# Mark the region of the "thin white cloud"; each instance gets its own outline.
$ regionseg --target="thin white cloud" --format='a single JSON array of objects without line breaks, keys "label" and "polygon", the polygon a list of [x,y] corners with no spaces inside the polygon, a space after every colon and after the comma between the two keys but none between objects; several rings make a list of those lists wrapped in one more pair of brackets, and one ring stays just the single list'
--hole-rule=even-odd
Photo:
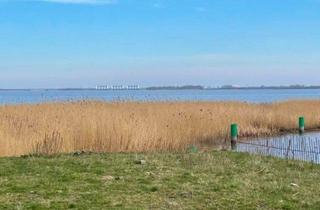
[{"label": "thin white cloud", "polygon": [[113,4],[117,2],[117,0],[35,0],[33,1],[46,2],[52,3],[69,4],[91,4],[93,5],[102,4],[100,5],[105,4]]}]

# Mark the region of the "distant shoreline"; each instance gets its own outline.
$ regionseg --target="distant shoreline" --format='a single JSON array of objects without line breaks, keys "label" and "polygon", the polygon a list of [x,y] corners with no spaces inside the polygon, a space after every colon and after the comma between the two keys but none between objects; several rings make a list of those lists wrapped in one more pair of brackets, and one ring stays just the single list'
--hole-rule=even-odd
[{"label": "distant shoreline", "polygon": [[271,87],[273,86],[267,87],[229,87],[209,88],[201,87],[203,86],[189,87],[182,86],[176,87],[170,86],[164,87],[158,86],[160,87],[150,87],[135,89],[134,90],[130,89],[107,89],[85,88],[40,88],[32,89],[34,88],[18,89],[0,89],[0,91],[133,91],[146,90],[150,91],[165,90],[204,90],[202,91],[211,90],[298,90],[313,89],[315,90],[320,89],[320,86],[314,86],[296,87],[282,86],[284,87],[279,86],[278,88],[277,86]]}]

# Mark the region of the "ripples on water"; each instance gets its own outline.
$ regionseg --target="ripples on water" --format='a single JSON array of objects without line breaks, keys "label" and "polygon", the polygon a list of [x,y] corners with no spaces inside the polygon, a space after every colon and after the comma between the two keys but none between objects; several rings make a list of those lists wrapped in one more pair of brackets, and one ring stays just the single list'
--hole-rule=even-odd
[{"label": "ripples on water", "polygon": [[263,138],[248,140],[239,140],[239,143],[237,145],[236,151],[269,156],[273,156],[282,158],[307,161],[315,163],[320,164],[320,133],[308,133],[303,135],[288,135],[279,137],[267,138]]},{"label": "ripples on water", "polygon": [[151,90],[131,90],[109,91],[85,90],[66,91],[52,90],[11,91],[0,91],[0,104],[38,103],[42,102],[59,101],[93,100],[116,101],[174,101],[244,101],[248,102],[261,103],[293,99],[320,99],[320,90],[314,89],[307,89],[297,90],[291,89],[293,90]]}]

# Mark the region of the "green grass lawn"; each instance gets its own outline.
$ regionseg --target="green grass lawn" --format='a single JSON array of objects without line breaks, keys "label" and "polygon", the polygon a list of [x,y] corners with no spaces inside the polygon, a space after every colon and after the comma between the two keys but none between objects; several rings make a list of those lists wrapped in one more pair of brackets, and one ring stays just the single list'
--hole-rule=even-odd
[{"label": "green grass lawn", "polygon": [[[167,153],[145,154],[85,154],[77,156],[71,155],[65,155],[50,157],[0,158],[0,209],[156,209],[320,209],[320,166],[301,162],[297,162],[230,152],[210,152],[208,153]],[[138,164],[136,160],[145,160],[145,164]]]}]

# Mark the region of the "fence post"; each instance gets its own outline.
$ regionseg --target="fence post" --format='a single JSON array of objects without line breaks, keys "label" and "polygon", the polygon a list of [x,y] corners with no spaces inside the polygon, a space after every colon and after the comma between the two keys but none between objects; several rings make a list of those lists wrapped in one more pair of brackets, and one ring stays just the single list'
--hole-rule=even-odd
[{"label": "fence post", "polygon": [[233,150],[237,149],[236,148],[238,137],[238,125],[236,124],[232,124],[231,127],[231,149]]},{"label": "fence post", "polygon": [[299,117],[299,133],[302,134],[304,133],[305,129],[305,118],[303,117]]}]

